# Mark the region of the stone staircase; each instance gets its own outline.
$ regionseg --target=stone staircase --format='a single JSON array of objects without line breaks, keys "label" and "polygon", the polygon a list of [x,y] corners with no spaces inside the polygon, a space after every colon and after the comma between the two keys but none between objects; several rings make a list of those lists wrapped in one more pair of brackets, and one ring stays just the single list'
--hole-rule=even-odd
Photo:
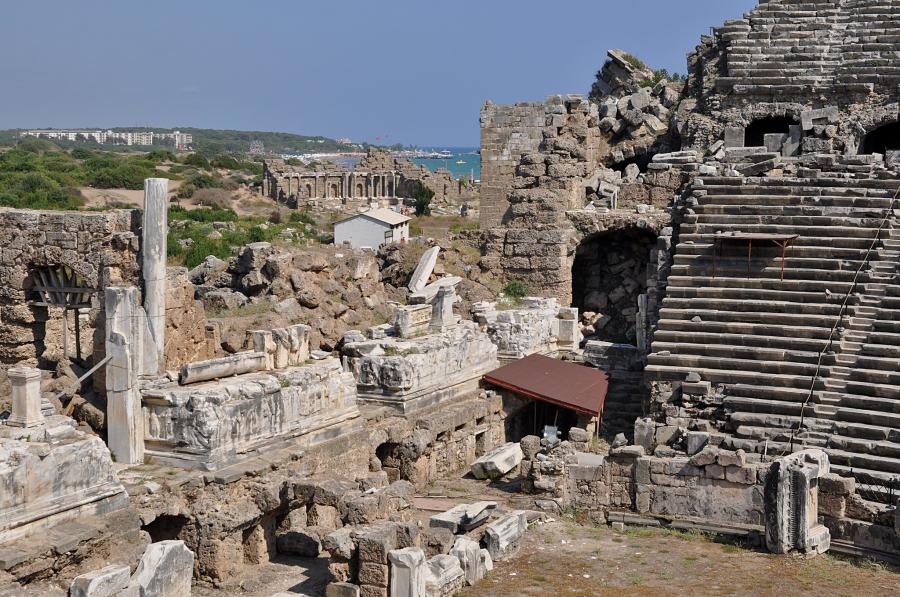
[{"label": "stone staircase", "polygon": [[[694,207],[685,215],[646,371],[651,381],[683,381],[693,372],[716,388],[724,413],[717,425],[729,434],[728,444],[776,454],[802,445],[826,448],[837,470],[858,471],[885,478],[900,477],[900,231],[895,231],[896,216],[878,233],[900,181],[891,180],[832,178],[705,178],[694,181]],[[748,261],[747,244],[727,243],[721,252],[713,278],[713,234],[729,231],[798,234],[799,238],[788,252],[782,281],[781,249],[757,242]],[[795,433],[804,410],[804,430]],[[852,291],[842,312],[842,304],[847,292]],[[855,288],[853,279],[862,264]]]},{"label": "stone staircase", "polygon": [[760,4],[741,19],[729,21],[715,30],[716,37],[726,44],[727,76],[717,80],[718,90],[750,95],[805,94],[826,88],[848,92],[870,93],[876,86],[896,88],[900,78],[900,58],[895,50],[900,37],[900,6],[889,0],[771,0]]}]

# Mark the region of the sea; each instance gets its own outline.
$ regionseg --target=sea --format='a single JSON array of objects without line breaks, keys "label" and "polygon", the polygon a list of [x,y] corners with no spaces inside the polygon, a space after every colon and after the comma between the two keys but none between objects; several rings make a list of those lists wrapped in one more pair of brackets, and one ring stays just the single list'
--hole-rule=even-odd
[{"label": "sea", "polygon": [[[462,178],[480,180],[480,163],[479,147],[442,147],[436,146],[418,148],[423,151],[432,152],[450,152],[453,156],[445,159],[412,158],[412,161],[433,171],[443,168],[449,170],[455,179]],[[362,159],[358,157],[343,157],[339,158],[331,157],[330,160],[352,169]]]},{"label": "sea", "polygon": [[477,147],[429,147],[421,149],[428,151],[434,151],[438,152],[447,151],[453,154],[453,157],[446,159],[434,159],[414,158],[413,161],[418,164],[423,165],[433,171],[442,168],[449,170],[455,178],[473,178],[480,181],[480,173],[481,162]]}]

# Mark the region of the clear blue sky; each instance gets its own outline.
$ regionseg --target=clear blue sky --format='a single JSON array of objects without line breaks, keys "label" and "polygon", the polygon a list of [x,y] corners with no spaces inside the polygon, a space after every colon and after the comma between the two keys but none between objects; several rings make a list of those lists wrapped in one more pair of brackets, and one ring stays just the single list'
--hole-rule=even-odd
[{"label": "clear blue sky", "polygon": [[428,145],[478,145],[478,112],[485,99],[500,103],[541,99],[553,93],[586,92],[609,47],[631,50],[652,66],[685,72],[686,53],[713,27],[754,7],[755,0],[480,0],[317,0],[270,0],[255,2],[231,0],[77,0],[31,0],[4,5],[0,28],[0,128],[102,126],[181,126],[281,131],[393,143]]}]

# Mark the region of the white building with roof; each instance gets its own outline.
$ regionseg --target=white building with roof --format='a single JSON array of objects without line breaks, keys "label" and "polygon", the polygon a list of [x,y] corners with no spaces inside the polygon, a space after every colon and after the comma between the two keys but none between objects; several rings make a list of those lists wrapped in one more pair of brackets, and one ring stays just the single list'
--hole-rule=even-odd
[{"label": "white building with roof", "polygon": [[395,242],[406,242],[409,238],[409,223],[411,218],[387,208],[376,208],[346,218],[335,223],[334,228],[334,241],[337,246],[348,242],[353,249],[367,247],[374,250],[384,244]]}]

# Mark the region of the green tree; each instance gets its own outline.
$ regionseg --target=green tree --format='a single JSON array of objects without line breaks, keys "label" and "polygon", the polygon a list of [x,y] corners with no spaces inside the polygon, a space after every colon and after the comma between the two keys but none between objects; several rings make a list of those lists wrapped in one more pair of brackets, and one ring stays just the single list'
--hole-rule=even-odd
[{"label": "green tree", "polygon": [[417,216],[426,216],[431,214],[431,210],[430,205],[435,193],[421,182],[417,182],[415,190],[413,194],[415,201],[415,212]]}]

